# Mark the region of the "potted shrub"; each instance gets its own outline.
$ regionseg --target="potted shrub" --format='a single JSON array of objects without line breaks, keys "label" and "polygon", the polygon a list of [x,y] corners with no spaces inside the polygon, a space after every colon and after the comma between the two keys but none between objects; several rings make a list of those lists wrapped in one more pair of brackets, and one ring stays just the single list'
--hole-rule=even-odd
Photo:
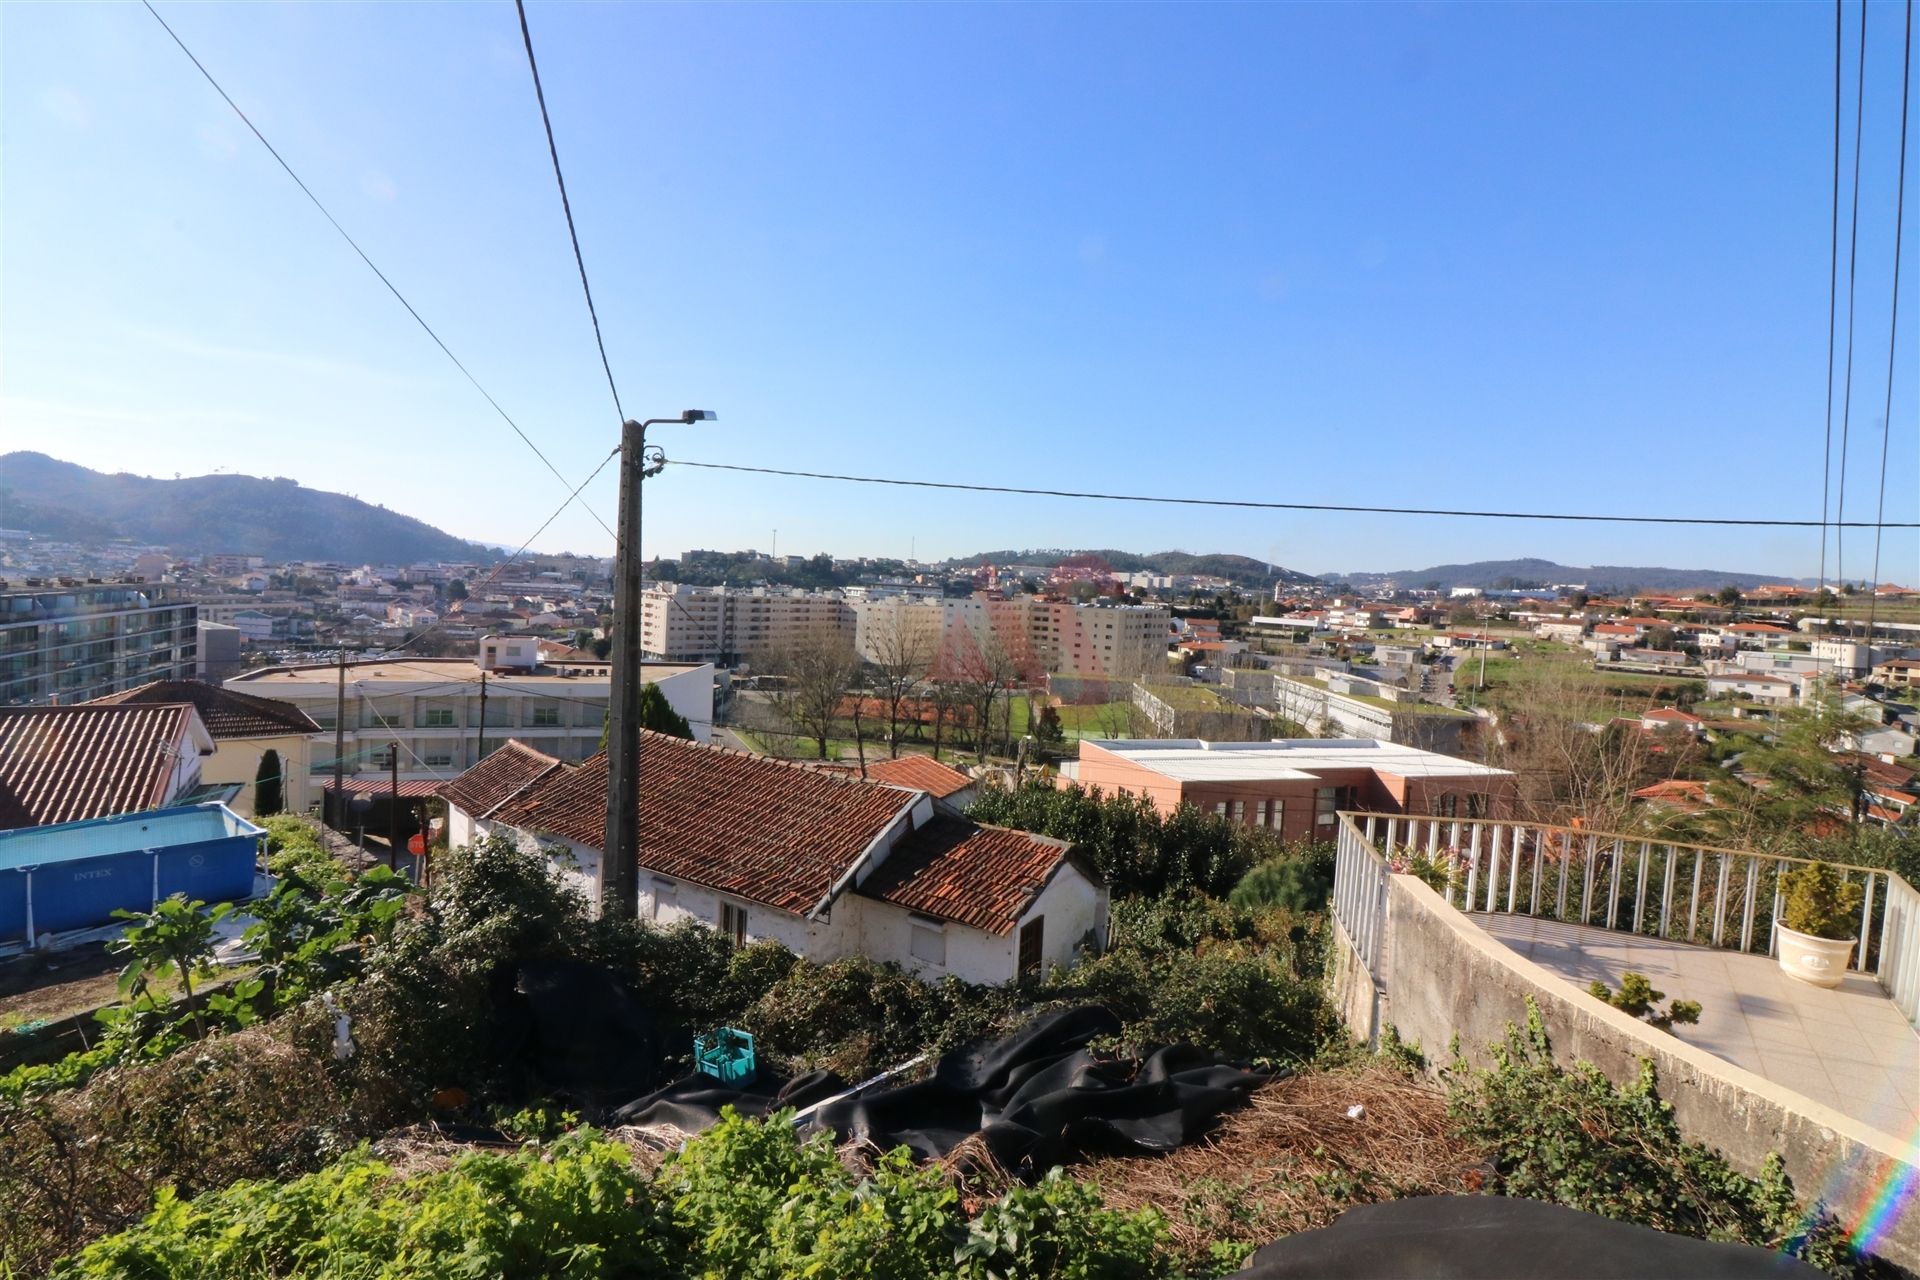
[{"label": "potted shrub", "polygon": [[1843,883],[1834,865],[1819,861],[1795,867],[1784,873],[1785,900],[1781,920],[1777,922],[1780,967],[1791,976],[1819,987],[1839,987],[1848,966],[1863,901],[1863,885]]}]

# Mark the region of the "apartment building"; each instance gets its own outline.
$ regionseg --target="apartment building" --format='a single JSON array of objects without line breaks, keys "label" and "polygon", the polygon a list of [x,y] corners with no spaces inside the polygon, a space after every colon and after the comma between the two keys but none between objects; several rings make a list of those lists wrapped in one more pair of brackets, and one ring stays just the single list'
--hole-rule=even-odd
[{"label": "apartment building", "polygon": [[0,705],[37,705],[84,702],[159,679],[192,679],[197,664],[197,605],[172,597],[167,588],[143,582],[29,578],[22,583],[0,583]]},{"label": "apartment building", "polygon": [[656,582],[642,594],[642,648],[647,658],[670,662],[734,664],[748,657],[812,643],[846,643],[854,640],[854,615],[839,593],[775,588],[736,589]]},{"label": "apartment building", "polygon": [[853,602],[856,647],[867,661],[886,661],[890,652],[912,653],[929,662],[964,665],[965,656],[992,644],[1014,661],[1025,679],[1037,680],[1048,674],[1130,679],[1164,670],[1172,615],[1165,606],[1084,604],[1019,595],[1008,599],[980,594],[968,597],[933,600],[884,599]]},{"label": "apartment building", "polygon": [[[333,664],[266,667],[227,680],[226,689],[289,702],[318,723],[320,736],[311,753],[310,769],[315,787],[331,786],[338,734],[345,774],[390,774],[396,752],[402,781],[439,781],[466,770],[513,737],[564,762],[582,761],[599,750],[612,681],[608,665],[547,665],[539,662],[534,638],[483,637],[479,659],[398,658],[353,662],[342,668]],[[644,676],[688,722],[697,740],[707,741],[712,729],[714,670],[710,664],[647,663]]]}]

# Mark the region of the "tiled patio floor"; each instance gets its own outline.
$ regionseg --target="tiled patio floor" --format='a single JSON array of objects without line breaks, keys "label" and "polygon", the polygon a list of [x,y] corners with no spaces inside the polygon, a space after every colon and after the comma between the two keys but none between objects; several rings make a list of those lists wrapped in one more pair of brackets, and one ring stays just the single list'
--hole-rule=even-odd
[{"label": "tiled patio floor", "polygon": [[1821,990],[1786,976],[1774,959],[1527,916],[1475,913],[1470,918],[1520,954],[1584,988],[1596,978],[1618,988],[1623,972],[1641,972],[1669,998],[1695,999],[1703,1006],[1699,1024],[1674,1029],[1681,1039],[1903,1140],[1913,1134],[1920,1115],[1920,1036],[1870,976],[1849,973],[1839,989]]}]

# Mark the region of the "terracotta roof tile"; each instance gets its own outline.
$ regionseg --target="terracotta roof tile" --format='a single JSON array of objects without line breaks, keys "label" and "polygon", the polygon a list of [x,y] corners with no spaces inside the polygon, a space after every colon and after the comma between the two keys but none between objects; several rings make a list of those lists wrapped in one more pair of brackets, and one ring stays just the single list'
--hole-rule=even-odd
[{"label": "terracotta roof tile", "polygon": [[941,814],[899,842],[886,859],[858,888],[861,895],[1000,935],[1008,934],[1071,848],[1064,842],[1011,829],[982,826]]},{"label": "terracotta roof tile", "polygon": [[161,680],[92,700],[88,705],[154,705],[188,703],[195,707],[214,740],[315,734],[321,731],[318,724],[291,702],[234,691],[197,681]]},{"label": "terracotta roof tile", "polygon": [[452,779],[436,785],[433,792],[472,816],[483,818],[524,791],[539,779],[564,767],[558,759],[541,752],[516,739],[510,739],[478,763]]},{"label": "terracotta roof tile", "polygon": [[891,785],[925,791],[937,799],[945,799],[973,785],[975,780],[960,771],[927,756],[906,755],[869,764],[867,770],[869,779]]},{"label": "terracotta roof tile", "polygon": [[125,706],[0,707],[0,830],[62,823],[143,810],[164,804],[175,763],[168,749],[185,735],[196,711],[190,704],[138,705]]},{"label": "terracotta roof tile", "polygon": [[[914,801],[895,789],[648,732],[644,734],[641,761],[642,866],[654,874],[681,879],[796,914],[809,912],[869,845]],[[550,775],[493,813],[493,820],[604,850],[607,758],[599,754],[566,773]]]}]

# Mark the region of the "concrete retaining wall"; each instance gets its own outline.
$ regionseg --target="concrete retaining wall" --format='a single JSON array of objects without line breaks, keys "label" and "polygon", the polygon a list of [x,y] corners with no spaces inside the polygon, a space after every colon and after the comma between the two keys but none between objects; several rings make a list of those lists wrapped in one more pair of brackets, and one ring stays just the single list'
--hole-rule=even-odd
[{"label": "concrete retaining wall", "polygon": [[[1688,1138],[1714,1148],[1741,1172],[1756,1176],[1766,1156],[1778,1151],[1802,1198],[1818,1198],[1849,1227],[1912,1157],[1897,1136],[1885,1134],[1603,1004],[1568,981],[1523,958],[1450,907],[1430,888],[1407,875],[1393,875],[1389,887],[1389,953],[1377,1027],[1366,1021],[1374,986],[1337,923],[1332,995],[1353,1031],[1370,1038],[1390,1023],[1405,1041],[1418,1042],[1432,1064],[1445,1065],[1455,1036],[1469,1063],[1490,1067],[1489,1045],[1503,1042],[1508,1024],[1524,1025],[1529,995],[1540,1009],[1557,1061],[1589,1061],[1620,1086],[1636,1080],[1642,1058],[1653,1061],[1660,1096],[1672,1105],[1677,1123]],[[1873,1250],[1906,1268],[1920,1270],[1920,1205],[1909,1195]]]}]

